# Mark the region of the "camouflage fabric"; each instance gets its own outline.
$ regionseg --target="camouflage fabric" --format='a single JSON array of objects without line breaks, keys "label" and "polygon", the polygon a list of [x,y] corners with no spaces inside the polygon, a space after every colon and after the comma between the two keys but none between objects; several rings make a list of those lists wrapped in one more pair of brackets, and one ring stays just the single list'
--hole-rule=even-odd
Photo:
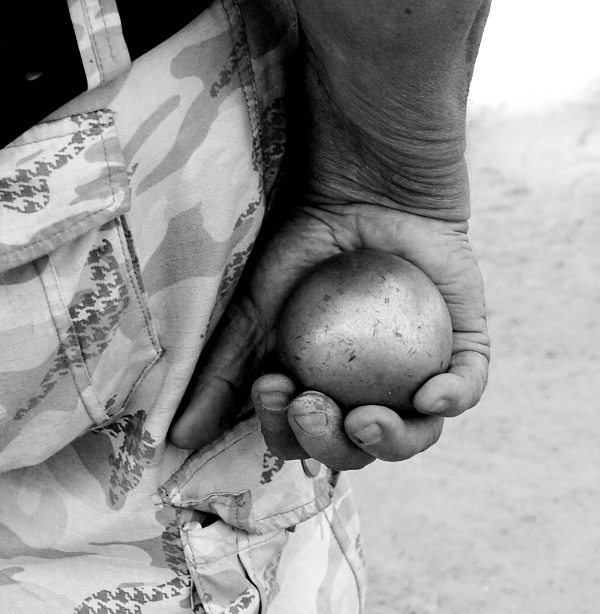
[{"label": "camouflage fabric", "polygon": [[363,607],[364,585],[358,522],[346,479],[324,468],[315,478],[305,474],[299,461],[284,462],[270,454],[251,411],[212,447],[192,453],[174,448],[166,441],[169,427],[206,340],[228,302],[261,224],[284,149],[285,60],[296,44],[295,14],[288,0],[220,0],[168,41],[131,63],[125,46],[114,0],[68,0],[90,89],[0,151],[0,597],[1,613],[141,614],[178,612],[299,614],[356,613]]}]

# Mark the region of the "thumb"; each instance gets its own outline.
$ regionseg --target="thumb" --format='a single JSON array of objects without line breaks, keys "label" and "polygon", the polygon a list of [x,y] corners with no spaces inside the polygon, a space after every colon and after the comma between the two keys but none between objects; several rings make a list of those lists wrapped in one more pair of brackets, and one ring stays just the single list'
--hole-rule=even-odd
[{"label": "thumb", "polygon": [[177,447],[187,449],[201,448],[213,441],[230,427],[240,413],[249,397],[249,384],[260,363],[266,349],[266,336],[250,299],[243,295],[229,306],[203,351],[190,384],[182,400],[170,433],[170,440]]}]

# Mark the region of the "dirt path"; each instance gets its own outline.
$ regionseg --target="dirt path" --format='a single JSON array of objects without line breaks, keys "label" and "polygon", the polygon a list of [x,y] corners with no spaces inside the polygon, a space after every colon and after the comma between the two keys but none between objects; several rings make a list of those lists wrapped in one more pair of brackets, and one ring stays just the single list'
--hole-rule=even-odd
[{"label": "dirt path", "polygon": [[371,585],[367,614],[600,614],[600,96],[589,95],[586,99],[522,116],[479,110],[471,120],[469,156],[472,176],[473,214],[472,237],[486,281],[494,354],[489,386],[480,406],[460,418],[448,421],[441,441],[428,452],[399,465],[378,463],[352,476],[362,514]]}]

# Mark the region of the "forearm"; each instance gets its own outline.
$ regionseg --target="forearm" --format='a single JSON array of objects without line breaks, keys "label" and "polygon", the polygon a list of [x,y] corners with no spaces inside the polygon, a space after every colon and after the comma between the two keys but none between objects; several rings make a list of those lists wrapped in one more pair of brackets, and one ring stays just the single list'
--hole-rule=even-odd
[{"label": "forearm", "polygon": [[351,198],[411,210],[446,219],[465,219],[468,215],[468,183],[464,159],[466,102],[471,77],[489,6],[489,0],[296,0],[305,40],[305,77],[309,114],[308,122],[310,171],[312,198],[325,203]]}]

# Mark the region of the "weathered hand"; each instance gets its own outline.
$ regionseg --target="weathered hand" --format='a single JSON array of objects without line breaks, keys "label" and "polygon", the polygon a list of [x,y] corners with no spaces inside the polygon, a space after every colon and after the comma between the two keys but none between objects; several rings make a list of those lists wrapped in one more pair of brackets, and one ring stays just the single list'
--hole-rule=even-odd
[{"label": "weathered hand", "polygon": [[270,370],[263,362],[273,348],[279,311],[291,288],[309,267],[332,255],[346,250],[371,249],[394,253],[415,264],[433,280],[446,300],[453,321],[454,337],[453,357],[449,372],[429,379],[417,392],[412,402],[421,416],[404,420],[387,408],[372,406],[356,408],[344,418],[328,398],[296,397],[291,380],[271,374],[258,379],[253,390],[254,403],[262,421],[265,437],[275,453],[284,458],[311,456],[336,469],[360,468],[375,458],[402,460],[426,448],[439,438],[444,417],[457,415],[475,404],[481,396],[487,376],[489,349],[481,276],[467,238],[469,210],[468,180],[465,162],[465,108],[469,83],[490,0],[424,0],[418,3],[405,0],[295,0],[305,41],[296,80],[301,73],[305,79],[293,99],[299,104],[292,124],[296,126],[296,175],[305,204],[292,208],[293,214],[264,247],[207,348],[182,413],[172,428],[172,441],[180,447],[202,447],[226,428],[248,394],[253,377]]},{"label": "weathered hand", "polygon": [[437,285],[446,301],[453,320],[454,343],[452,364],[448,372],[430,379],[416,394],[413,405],[423,416],[403,420],[389,409],[377,406],[357,407],[344,418],[327,397],[322,404],[307,401],[305,394],[295,398],[294,382],[280,375],[265,374],[255,382],[252,396],[268,443],[275,453],[283,458],[312,457],[336,469],[353,469],[362,467],[375,459],[402,460],[429,447],[440,435],[444,416],[457,415],[479,401],[485,384],[489,352],[481,277],[467,238],[465,222],[447,222],[378,206],[357,204],[341,206],[301,206],[269,241],[246,281],[241,285],[213,340],[182,414],[172,428],[171,437],[175,445],[188,448],[202,447],[211,441],[231,423],[249,391],[249,385],[261,371],[263,360],[273,348],[278,316],[282,304],[300,276],[315,263],[336,253],[358,249],[376,249],[397,254],[421,268]]}]

